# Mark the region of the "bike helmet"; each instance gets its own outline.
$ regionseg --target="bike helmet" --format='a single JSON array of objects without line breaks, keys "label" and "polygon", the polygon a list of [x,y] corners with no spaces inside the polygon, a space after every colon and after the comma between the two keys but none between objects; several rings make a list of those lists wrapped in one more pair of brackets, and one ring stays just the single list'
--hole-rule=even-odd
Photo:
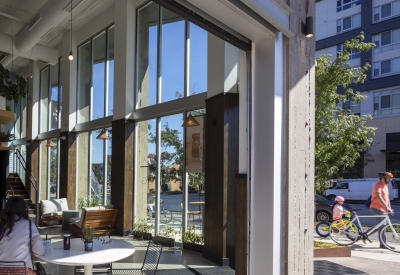
[{"label": "bike helmet", "polygon": [[392,173],[388,172],[380,172],[378,175],[379,178],[392,178],[394,177]]},{"label": "bike helmet", "polygon": [[346,201],[345,200],[342,196],[336,196],[335,199],[335,201],[342,202]]}]

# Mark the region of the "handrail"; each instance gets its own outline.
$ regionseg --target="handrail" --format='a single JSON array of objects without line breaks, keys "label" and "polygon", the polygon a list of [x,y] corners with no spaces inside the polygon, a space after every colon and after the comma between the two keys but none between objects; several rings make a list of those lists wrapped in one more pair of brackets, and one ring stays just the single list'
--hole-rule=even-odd
[{"label": "handrail", "polygon": [[39,194],[37,186],[38,186],[38,183],[36,179],[33,174],[32,174],[30,169],[27,165],[19,150],[17,149],[16,148],[15,153],[17,161],[17,171],[21,179],[21,180],[25,187],[27,186],[26,179],[30,180],[29,181],[30,189],[30,198],[33,203],[36,203],[39,197]]}]

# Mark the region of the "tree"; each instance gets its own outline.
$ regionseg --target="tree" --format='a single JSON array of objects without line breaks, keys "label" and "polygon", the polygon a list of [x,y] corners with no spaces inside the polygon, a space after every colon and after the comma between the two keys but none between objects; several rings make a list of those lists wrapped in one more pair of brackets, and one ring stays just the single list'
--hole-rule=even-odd
[{"label": "tree", "polygon": [[[349,167],[353,167],[362,152],[370,147],[372,142],[372,137],[375,132],[375,128],[366,126],[366,123],[372,119],[371,115],[361,116],[351,114],[350,110],[339,105],[349,101],[360,104],[367,98],[351,88],[355,85],[364,82],[367,76],[366,72],[371,66],[367,63],[360,67],[350,67],[349,61],[351,53],[368,51],[376,44],[362,42],[364,38],[363,32],[355,38],[344,43],[343,47],[343,51],[337,53],[337,57],[333,62],[330,55],[321,55],[317,60],[315,83],[316,94],[315,99],[315,187],[316,193],[322,193],[326,188],[326,183],[335,174],[339,174],[340,171]],[[340,94],[337,92],[338,88],[343,88],[344,93]]]}]

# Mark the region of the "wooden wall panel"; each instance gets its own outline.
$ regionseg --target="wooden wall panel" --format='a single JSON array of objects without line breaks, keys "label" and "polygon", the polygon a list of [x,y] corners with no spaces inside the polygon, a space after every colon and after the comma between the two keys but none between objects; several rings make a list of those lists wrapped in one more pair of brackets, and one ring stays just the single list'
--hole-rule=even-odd
[{"label": "wooden wall panel", "polygon": [[122,235],[124,231],[133,228],[133,200],[134,196],[133,192],[134,174],[134,135],[135,123],[131,120],[123,120],[112,121],[112,163],[111,182],[112,186],[111,197],[111,202],[118,211],[117,217],[115,223],[115,233],[121,235]]},{"label": "wooden wall panel", "polygon": [[247,190],[247,174],[237,174],[236,177],[236,227],[235,256],[235,275],[247,275],[248,267],[248,248],[247,244],[248,240],[248,222],[247,215],[248,211]]},{"label": "wooden wall panel", "polygon": [[77,133],[73,132],[64,132],[60,134],[60,137],[66,137],[66,139],[64,140],[60,138],[60,152],[59,150],[60,158],[60,167],[59,169],[60,173],[59,177],[60,181],[59,192],[59,198],[67,198],[67,201],[69,209],[75,209],[76,195],[76,166],[77,158],[76,160],[77,137]]},{"label": "wooden wall panel", "polygon": [[205,201],[205,210],[204,231],[205,245],[203,255],[204,257],[221,265],[234,265],[235,253],[235,214],[236,200],[235,175],[238,169],[238,107],[239,99],[238,94],[231,94],[221,94],[211,98],[207,99],[206,104],[207,111],[206,120],[206,130],[205,183],[206,196]]}]

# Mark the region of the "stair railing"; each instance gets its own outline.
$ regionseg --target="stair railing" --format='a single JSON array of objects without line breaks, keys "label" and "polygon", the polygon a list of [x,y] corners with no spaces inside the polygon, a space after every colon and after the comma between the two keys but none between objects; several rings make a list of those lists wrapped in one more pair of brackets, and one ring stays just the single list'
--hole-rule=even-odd
[{"label": "stair railing", "polygon": [[18,149],[15,150],[16,160],[16,171],[21,179],[22,182],[25,187],[29,186],[29,194],[31,201],[35,204],[36,204],[39,197],[38,187],[38,183],[36,179],[27,165],[23,157]]}]

